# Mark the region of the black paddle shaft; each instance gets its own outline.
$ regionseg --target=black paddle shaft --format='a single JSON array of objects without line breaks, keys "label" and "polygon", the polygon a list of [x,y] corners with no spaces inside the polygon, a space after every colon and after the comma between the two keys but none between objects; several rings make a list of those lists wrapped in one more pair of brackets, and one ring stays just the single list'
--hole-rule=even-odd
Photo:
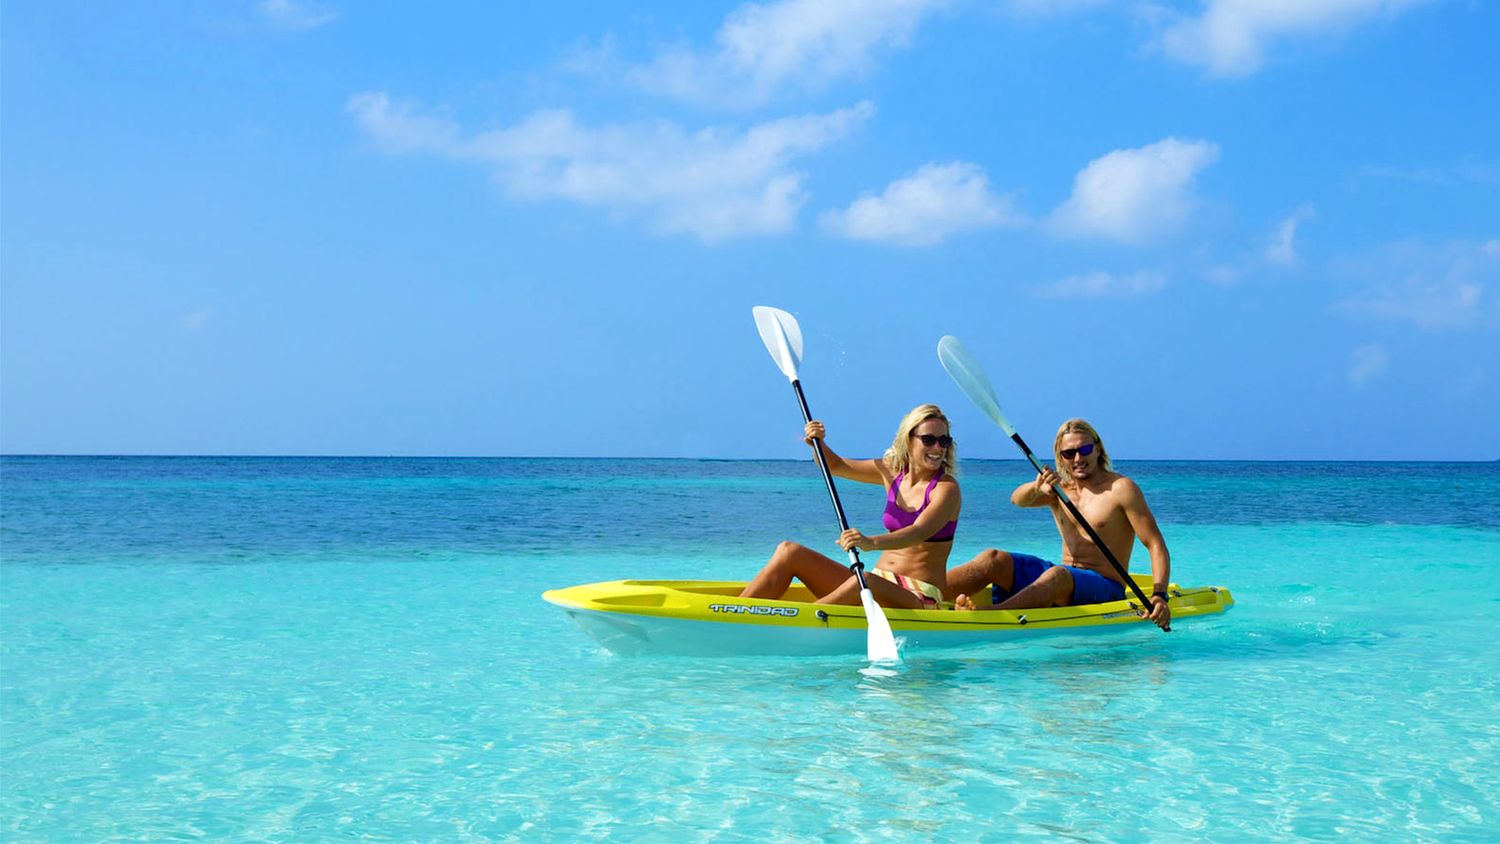
[{"label": "black paddle shaft", "polygon": [[[1152,603],[1113,554],[1103,540],[1076,507],[1058,483],[1052,486],[1059,498],[1076,521],[1085,531],[1141,602],[1147,613],[1151,611]],[[1043,467],[1018,433],[1013,433],[1011,438],[1018,445],[1040,475],[1043,471]],[[1170,625],[1163,630],[1170,633]]]},{"label": "black paddle shaft", "polygon": [[[837,516],[841,530],[848,530],[849,526],[830,471],[827,465],[821,441],[816,438],[813,442],[815,458],[820,469]],[[867,589],[863,573],[863,567],[857,548],[852,548],[848,550],[854,561],[850,566],[856,577],[862,590]],[[811,423],[812,417],[799,380],[793,380],[792,384],[805,421]]]}]

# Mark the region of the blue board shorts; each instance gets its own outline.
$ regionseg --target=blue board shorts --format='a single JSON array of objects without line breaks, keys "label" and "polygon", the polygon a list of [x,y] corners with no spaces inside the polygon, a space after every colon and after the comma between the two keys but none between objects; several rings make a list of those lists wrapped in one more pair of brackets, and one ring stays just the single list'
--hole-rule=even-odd
[{"label": "blue board shorts", "polygon": [[[1125,596],[1125,586],[1092,570],[1065,565],[1072,576],[1073,586],[1071,601],[1073,605],[1104,603],[1122,600]],[[1030,555],[1011,552],[1013,563],[1013,588],[1008,591],[992,584],[992,604],[999,604],[1033,583],[1046,570],[1055,564]]]}]

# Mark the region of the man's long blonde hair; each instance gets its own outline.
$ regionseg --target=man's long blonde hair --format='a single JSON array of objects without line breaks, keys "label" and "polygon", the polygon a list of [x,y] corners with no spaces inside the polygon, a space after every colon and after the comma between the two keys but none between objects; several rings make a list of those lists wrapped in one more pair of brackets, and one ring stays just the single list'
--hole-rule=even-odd
[{"label": "man's long blonde hair", "polygon": [[[910,450],[910,440],[916,428],[930,419],[939,419],[947,425],[949,437],[952,433],[951,422],[936,404],[923,404],[911,410],[900,422],[891,446],[884,455],[885,464],[896,473],[909,471],[911,463]],[[950,476],[956,476],[957,452],[956,440],[946,451],[941,467],[942,472]]]},{"label": "man's long blonde hair", "polygon": [[1061,454],[1061,442],[1065,435],[1072,433],[1084,434],[1092,439],[1099,453],[1099,461],[1098,466],[1105,471],[1112,471],[1110,458],[1101,437],[1093,426],[1082,418],[1072,418],[1063,423],[1058,430],[1054,440],[1054,454],[1056,470],[1061,477],[1065,478],[1069,476],[1064,467],[1065,463]]}]

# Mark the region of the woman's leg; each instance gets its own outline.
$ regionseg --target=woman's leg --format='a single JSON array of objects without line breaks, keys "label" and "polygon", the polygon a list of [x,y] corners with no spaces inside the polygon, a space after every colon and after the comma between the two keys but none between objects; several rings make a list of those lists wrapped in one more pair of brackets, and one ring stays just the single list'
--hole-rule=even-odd
[{"label": "woman's leg", "polygon": [[[877,575],[871,574],[867,568],[865,575],[865,581],[880,606],[893,609],[926,609],[921,599],[915,594]],[[859,585],[858,579],[845,567],[845,579],[838,587],[819,598],[818,603],[845,605],[861,605]]]},{"label": "woman's leg", "polygon": [[741,592],[739,597],[777,599],[783,598],[794,578],[801,580],[818,598],[828,595],[851,577],[850,569],[824,555],[792,541],[783,541],[778,546],[769,561]]}]

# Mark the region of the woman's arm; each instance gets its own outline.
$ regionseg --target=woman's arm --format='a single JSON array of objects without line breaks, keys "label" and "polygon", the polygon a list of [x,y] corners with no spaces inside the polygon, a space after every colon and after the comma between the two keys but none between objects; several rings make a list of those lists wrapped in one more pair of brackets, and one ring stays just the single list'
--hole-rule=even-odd
[{"label": "woman's arm", "polygon": [[944,479],[933,491],[927,507],[912,525],[882,535],[866,536],[854,528],[844,531],[838,543],[847,550],[852,545],[862,550],[893,550],[916,546],[928,540],[944,526],[957,519],[961,509],[961,495],[958,485],[955,481]]},{"label": "woman's arm", "polygon": [[822,450],[829,470],[833,475],[861,482],[883,485],[888,483],[884,461],[867,459],[849,460],[841,457],[828,446],[825,439],[826,431],[822,422],[814,420],[806,423],[804,441],[811,445],[817,440],[823,441]]}]

